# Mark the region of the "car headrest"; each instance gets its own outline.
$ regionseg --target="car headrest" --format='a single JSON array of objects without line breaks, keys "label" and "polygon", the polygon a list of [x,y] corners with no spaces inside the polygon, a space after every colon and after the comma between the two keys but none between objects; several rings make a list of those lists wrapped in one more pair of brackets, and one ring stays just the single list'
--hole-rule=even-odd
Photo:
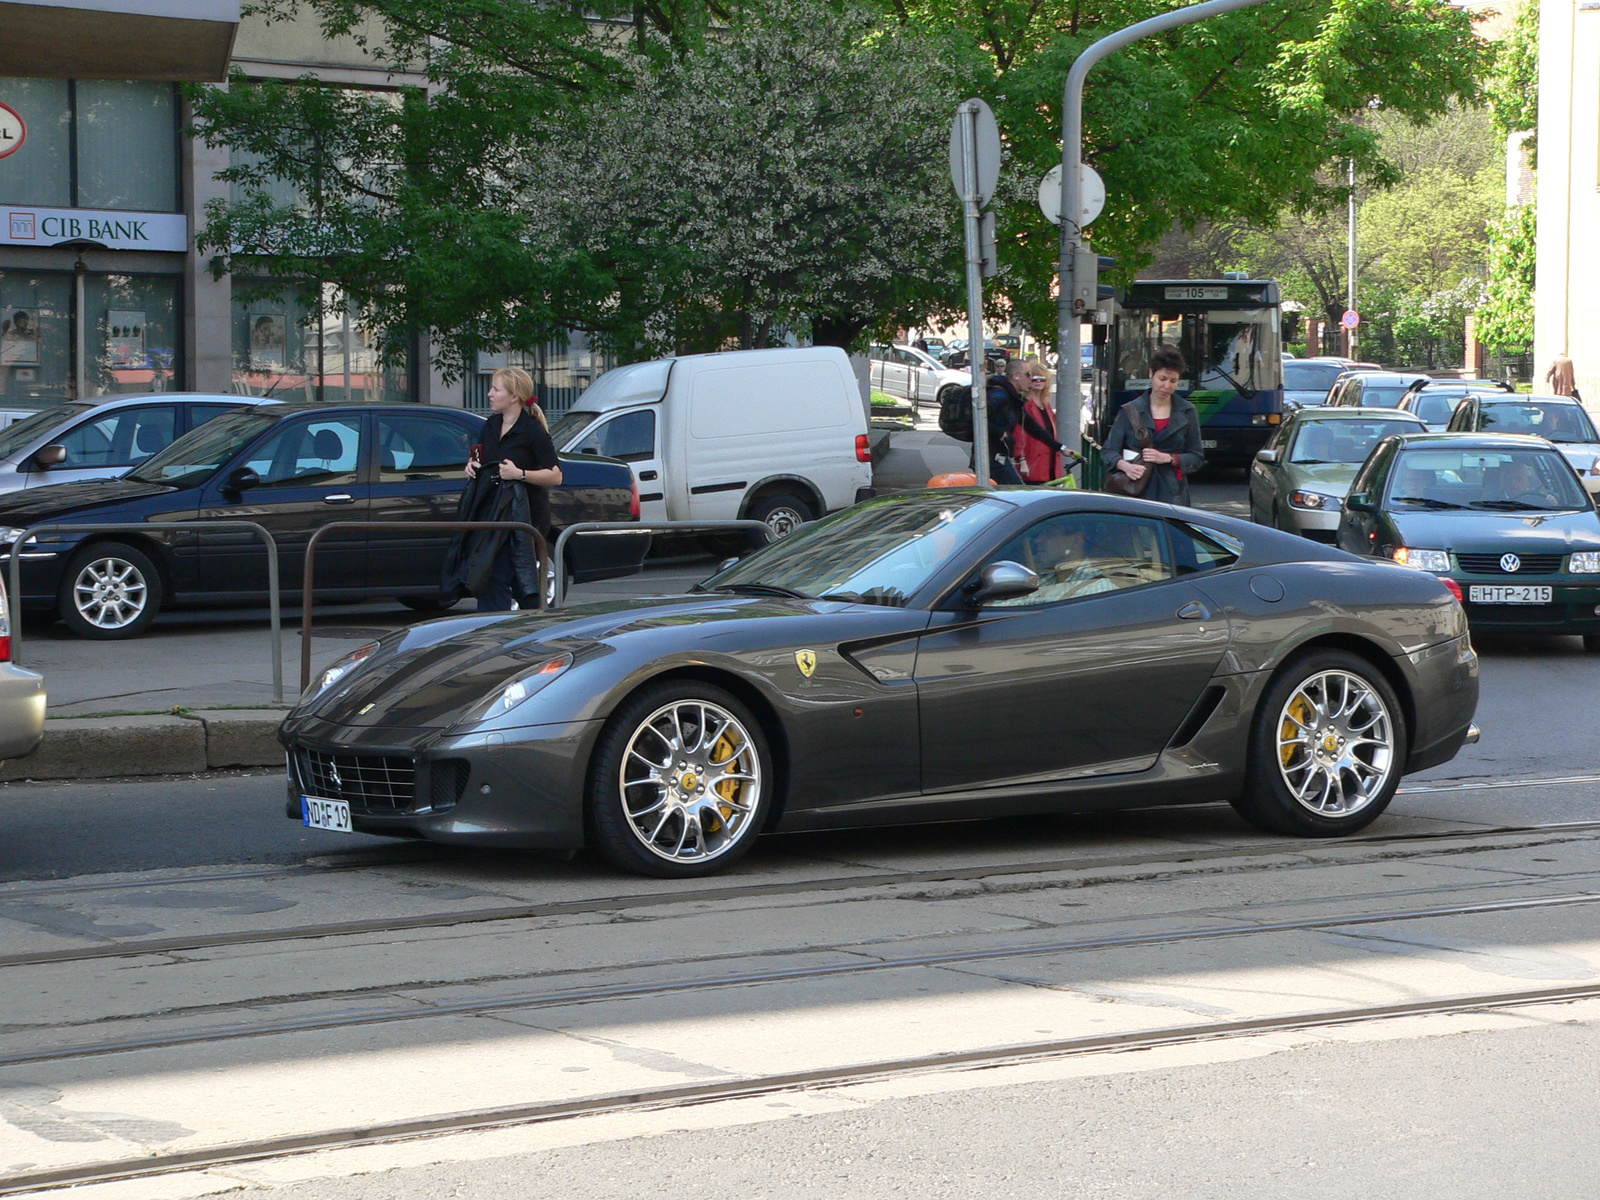
[{"label": "car headrest", "polygon": [[342,457],[344,447],[342,441],[336,433],[331,430],[325,429],[316,432],[313,443],[313,449],[311,457],[326,460],[335,460]]}]

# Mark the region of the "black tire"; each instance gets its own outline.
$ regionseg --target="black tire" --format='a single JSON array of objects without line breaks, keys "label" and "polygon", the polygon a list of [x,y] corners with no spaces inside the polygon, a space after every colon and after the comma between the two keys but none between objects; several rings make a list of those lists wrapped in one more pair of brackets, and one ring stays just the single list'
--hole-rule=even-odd
[{"label": "black tire", "polygon": [[163,598],[163,583],[157,566],[143,551],[122,542],[95,542],[75,552],[64,572],[58,594],[58,611],[67,626],[80,636],[98,640],[126,639],[143,635],[159,611]]},{"label": "black tire", "polygon": [[1583,635],[1583,644],[1586,652],[1592,654],[1600,654],[1600,635]]},{"label": "black tire", "polygon": [[[764,729],[745,705],[723,688],[693,680],[667,681],[643,687],[609,718],[591,760],[585,813],[593,847],[612,865],[629,872],[664,878],[703,876],[725,868],[749,851],[765,822],[776,783]],[[737,792],[717,794],[712,772],[731,766],[743,773],[753,763],[753,780],[733,782]],[[684,732],[683,743],[672,743],[653,727],[659,723]],[[643,828],[660,814],[653,840]],[[647,767],[642,760],[662,752],[662,762]],[[675,712],[681,718],[676,726],[664,715]],[[732,726],[715,724],[722,717],[732,717]],[[705,745],[707,729],[713,734],[709,745]],[[718,763],[717,754],[732,754]]]},{"label": "black tire", "polygon": [[752,503],[747,513],[747,519],[762,521],[772,529],[774,538],[782,538],[790,535],[803,523],[816,519],[817,515],[814,511],[810,502],[796,493],[785,491],[776,491],[763,494]]},{"label": "black tire", "polygon": [[[1244,790],[1232,805],[1245,820],[1266,831],[1308,837],[1334,837],[1356,832],[1374,821],[1391,802],[1403,772],[1408,747],[1404,713],[1392,687],[1377,668],[1359,655],[1337,650],[1318,650],[1295,659],[1280,670],[1257,705],[1248,749]],[[1322,707],[1341,711],[1360,700],[1348,720],[1319,718],[1310,706],[1300,707],[1306,726],[1288,710],[1303,686],[1315,697],[1321,686]],[[1334,682],[1340,676],[1360,682],[1341,697]],[[1302,800],[1291,787],[1290,776],[1301,794],[1311,793],[1311,800]]]},{"label": "black tire", "polygon": [[460,599],[447,599],[442,596],[424,596],[396,597],[399,603],[410,610],[421,613],[436,613],[450,610],[458,603]]}]

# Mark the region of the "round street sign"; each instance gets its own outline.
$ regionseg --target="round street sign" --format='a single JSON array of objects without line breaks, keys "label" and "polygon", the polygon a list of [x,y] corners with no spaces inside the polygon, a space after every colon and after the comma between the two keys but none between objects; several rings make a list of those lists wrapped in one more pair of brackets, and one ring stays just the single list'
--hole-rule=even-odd
[{"label": "round street sign", "polygon": [[6,157],[20,149],[26,140],[26,126],[21,116],[9,106],[0,102],[0,158]]},{"label": "round street sign", "polygon": [[958,197],[965,198],[963,147],[964,110],[970,106],[976,106],[976,143],[979,204],[986,205],[992,197],[998,180],[1001,156],[1001,141],[997,123],[992,111],[984,101],[975,98],[967,101],[958,107],[952,126],[949,145],[949,161],[952,183]]},{"label": "round street sign", "polygon": [[[1079,220],[1080,228],[1089,225],[1102,213],[1106,201],[1106,193],[1103,181],[1096,171],[1087,164],[1081,164],[1081,197],[1082,203]],[[1058,163],[1042,179],[1038,193],[1040,207],[1046,217],[1054,224],[1059,224],[1061,201],[1061,167]]]},{"label": "round street sign", "polygon": [[1345,329],[1354,329],[1360,324],[1360,318],[1358,313],[1353,310],[1346,310],[1341,319],[1341,323]]}]

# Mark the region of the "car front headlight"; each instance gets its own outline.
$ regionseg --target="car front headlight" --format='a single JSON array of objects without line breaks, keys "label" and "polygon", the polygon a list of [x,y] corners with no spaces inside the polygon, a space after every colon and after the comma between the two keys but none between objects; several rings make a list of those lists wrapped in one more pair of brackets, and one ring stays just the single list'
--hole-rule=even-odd
[{"label": "car front headlight", "polygon": [[[24,532],[24,528],[10,527],[0,527],[0,545],[7,546],[14,545]],[[37,543],[37,535],[28,539],[28,544],[33,545]]]},{"label": "car front headlight", "polygon": [[1339,511],[1341,504],[1337,497],[1307,490],[1296,490],[1290,493],[1289,500],[1292,507],[1314,511]]},{"label": "car front headlight", "polygon": [[1569,560],[1569,572],[1576,574],[1600,573],[1600,551],[1589,551],[1572,553]]},{"label": "car front headlight", "polygon": [[1437,573],[1447,573],[1450,569],[1450,560],[1448,551],[1433,549],[1422,549],[1400,546],[1393,551],[1393,558],[1396,563],[1419,570]]},{"label": "car front headlight", "polygon": [[569,653],[550,660],[517,675],[504,684],[484,702],[477,705],[464,717],[466,722],[489,720],[508,713],[542,690],[572,664],[573,656]]},{"label": "car front headlight", "polygon": [[314,677],[311,684],[301,698],[301,703],[304,704],[322,695],[369,658],[378,648],[378,642],[372,642],[362,646],[343,657]]}]

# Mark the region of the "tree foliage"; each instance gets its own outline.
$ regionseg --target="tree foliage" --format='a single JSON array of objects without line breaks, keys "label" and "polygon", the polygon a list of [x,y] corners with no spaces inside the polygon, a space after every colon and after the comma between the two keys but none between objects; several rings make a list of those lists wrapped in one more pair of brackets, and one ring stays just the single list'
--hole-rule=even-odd
[{"label": "tree foliage", "polygon": [[1533,338],[1533,308],[1535,273],[1535,206],[1525,205],[1509,209],[1489,227],[1489,271],[1483,304],[1478,313],[1477,334],[1490,349],[1505,352],[1520,352],[1530,348]]},{"label": "tree foliage", "polygon": [[1509,35],[1496,47],[1493,71],[1486,92],[1496,126],[1505,134],[1537,129],[1539,78],[1539,0],[1522,0]]}]

